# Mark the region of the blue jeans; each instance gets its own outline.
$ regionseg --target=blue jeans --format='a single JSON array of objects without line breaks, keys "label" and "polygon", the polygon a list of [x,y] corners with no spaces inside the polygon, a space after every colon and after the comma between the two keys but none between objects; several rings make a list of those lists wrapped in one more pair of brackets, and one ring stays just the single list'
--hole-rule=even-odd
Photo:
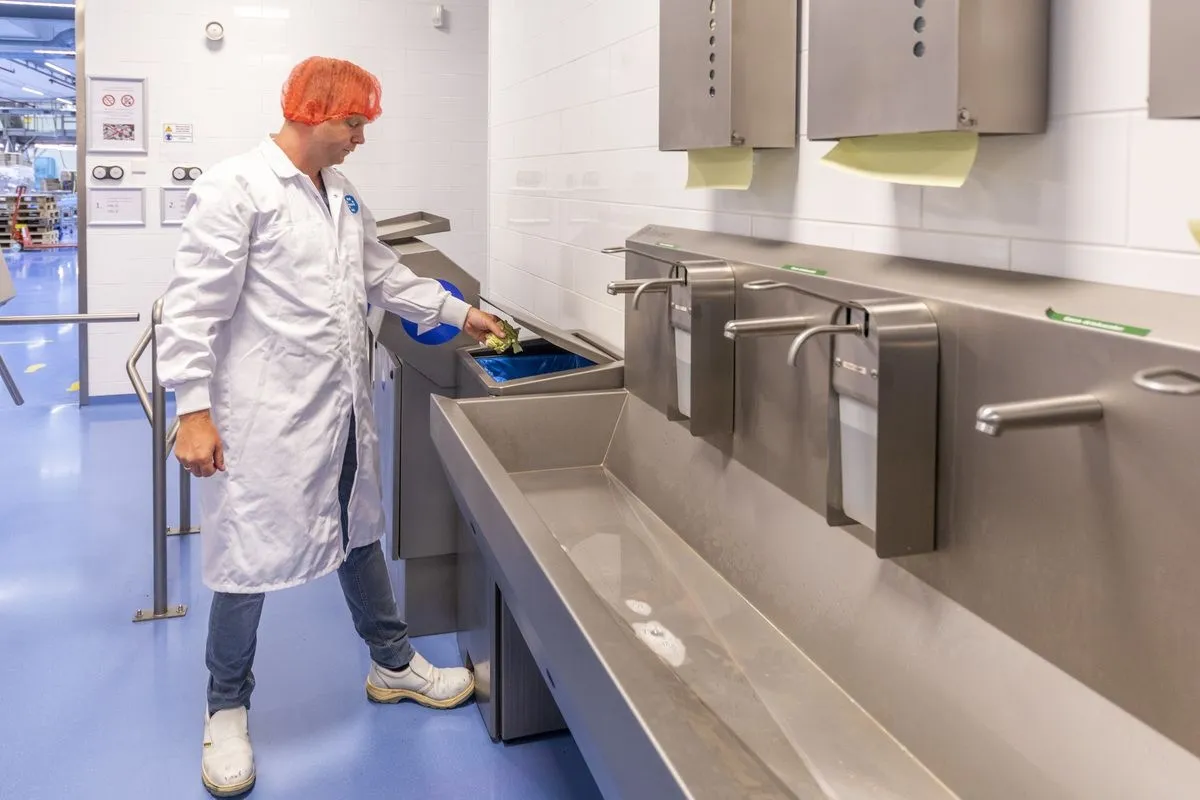
[{"label": "blue jeans", "polygon": [[[405,621],[400,618],[381,545],[377,542],[351,550],[337,573],[356,629],[368,646],[372,660],[383,667],[397,671],[409,665],[413,653]],[[257,632],[265,594],[236,594],[214,593],[210,611],[206,661],[210,674],[207,693],[209,713],[243,706],[248,708],[255,683],[252,668],[257,642]],[[348,545],[348,505],[357,469],[355,421],[351,414],[350,433],[339,483],[343,549]]]}]

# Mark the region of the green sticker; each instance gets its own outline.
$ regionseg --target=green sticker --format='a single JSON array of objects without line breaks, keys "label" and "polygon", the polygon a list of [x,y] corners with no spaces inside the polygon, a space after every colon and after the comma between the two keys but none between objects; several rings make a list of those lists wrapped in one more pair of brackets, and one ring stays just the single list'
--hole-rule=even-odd
[{"label": "green sticker", "polygon": [[786,264],[781,267],[786,270],[816,276],[825,276],[828,274],[826,270],[803,267],[787,264]]},{"label": "green sticker", "polygon": [[679,249],[677,245],[665,242],[657,242],[656,245],[663,248],[672,249]]},{"label": "green sticker", "polygon": [[1049,307],[1046,311],[1047,317],[1054,321],[1085,327],[1093,328],[1110,332],[1143,337],[1149,335],[1150,329],[1110,322],[1084,317],[1058,313]]}]

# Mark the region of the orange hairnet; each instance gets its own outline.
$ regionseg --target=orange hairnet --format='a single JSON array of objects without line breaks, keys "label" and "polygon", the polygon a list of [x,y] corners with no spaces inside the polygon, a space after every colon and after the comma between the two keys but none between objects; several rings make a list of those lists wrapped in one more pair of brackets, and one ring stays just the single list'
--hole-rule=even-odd
[{"label": "orange hairnet", "polygon": [[377,78],[369,72],[348,61],[313,56],[298,64],[292,71],[283,88],[282,103],[284,118],[290,121],[310,125],[316,125],[330,120],[345,119],[354,115],[361,115],[373,122],[381,113],[381,87]]}]

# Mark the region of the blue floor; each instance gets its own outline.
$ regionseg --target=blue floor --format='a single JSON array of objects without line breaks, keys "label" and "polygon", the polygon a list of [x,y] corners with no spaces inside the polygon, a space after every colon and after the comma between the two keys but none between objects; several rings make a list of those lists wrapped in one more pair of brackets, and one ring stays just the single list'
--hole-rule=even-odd
[{"label": "blue floor", "polygon": [[[209,594],[199,579],[199,543],[195,537],[171,538],[169,548],[169,601],[190,605],[182,619],[133,624],[133,611],[151,606],[151,519],[149,429],[136,402],[87,406],[51,402],[61,395],[60,378],[34,391],[32,377],[14,366],[15,353],[3,351],[31,401],[20,409],[0,394],[0,399],[0,646],[0,798],[31,800],[70,798],[204,798],[199,772],[206,672],[203,663]],[[565,800],[599,798],[599,793],[570,736],[506,745],[492,744],[473,705],[443,713],[410,705],[376,706],[366,701],[363,688],[369,656],[353,630],[336,577],[268,596],[260,631],[251,726],[260,776],[252,798],[331,799],[382,798]],[[74,285],[55,288],[44,269],[15,270],[20,297],[0,314],[74,311]],[[436,665],[457,662],[453,636],[418,639],[415,645]],[[57,336],[41,347],[47,352],[70,348]],[[176,502],[172,488],[169,518],[174,523]]]},{"label": "blue floor", "polygon": [[[27,405],[36,406],[77,402],[79,372],[78,325],[53,325],[0,327],[0,354],[13,374]],[[0,309],[1,316],[19,316],[78,313],[77,274],[77,250],[73,248],[16,253],[5,252],[4,257],[16,286],[17,296]],[[0,409],[11,407],[11,401],[0,384]]]}]

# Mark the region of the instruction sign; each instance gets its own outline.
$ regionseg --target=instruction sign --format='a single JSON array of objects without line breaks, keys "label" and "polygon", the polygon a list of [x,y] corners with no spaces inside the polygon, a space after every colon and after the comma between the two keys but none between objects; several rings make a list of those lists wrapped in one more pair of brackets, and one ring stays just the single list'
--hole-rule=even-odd
[{"label": "instruction sign", "polygon": [[88,207],[88,226],[137,226],[145,224],[145,200],[144,189],[137,187],[106,187],[94,186],[87,189]]},{"label": "instruction sign", "polygon": [[192,143],[194,140],[193,125],[189,123],[165,123],[163,126],[163,138],[164,142],[177,143]]},{"label": "instruction sign", "polygon": [[188,187],[162,187],[161,192],[161,211],[160,220],[162,225],[182,225],[186,217],[188,195],[190,191]]},{"label": "instruction sign", "polygon": [[1046,315],[1050,320],[1063,323],[1102,330],[1114,333],[1144,337],[1150,334],[1150,329],[1141,327],[1106,321],[1080,316],[1060,313],[1051,308],[1047,308]]}]

